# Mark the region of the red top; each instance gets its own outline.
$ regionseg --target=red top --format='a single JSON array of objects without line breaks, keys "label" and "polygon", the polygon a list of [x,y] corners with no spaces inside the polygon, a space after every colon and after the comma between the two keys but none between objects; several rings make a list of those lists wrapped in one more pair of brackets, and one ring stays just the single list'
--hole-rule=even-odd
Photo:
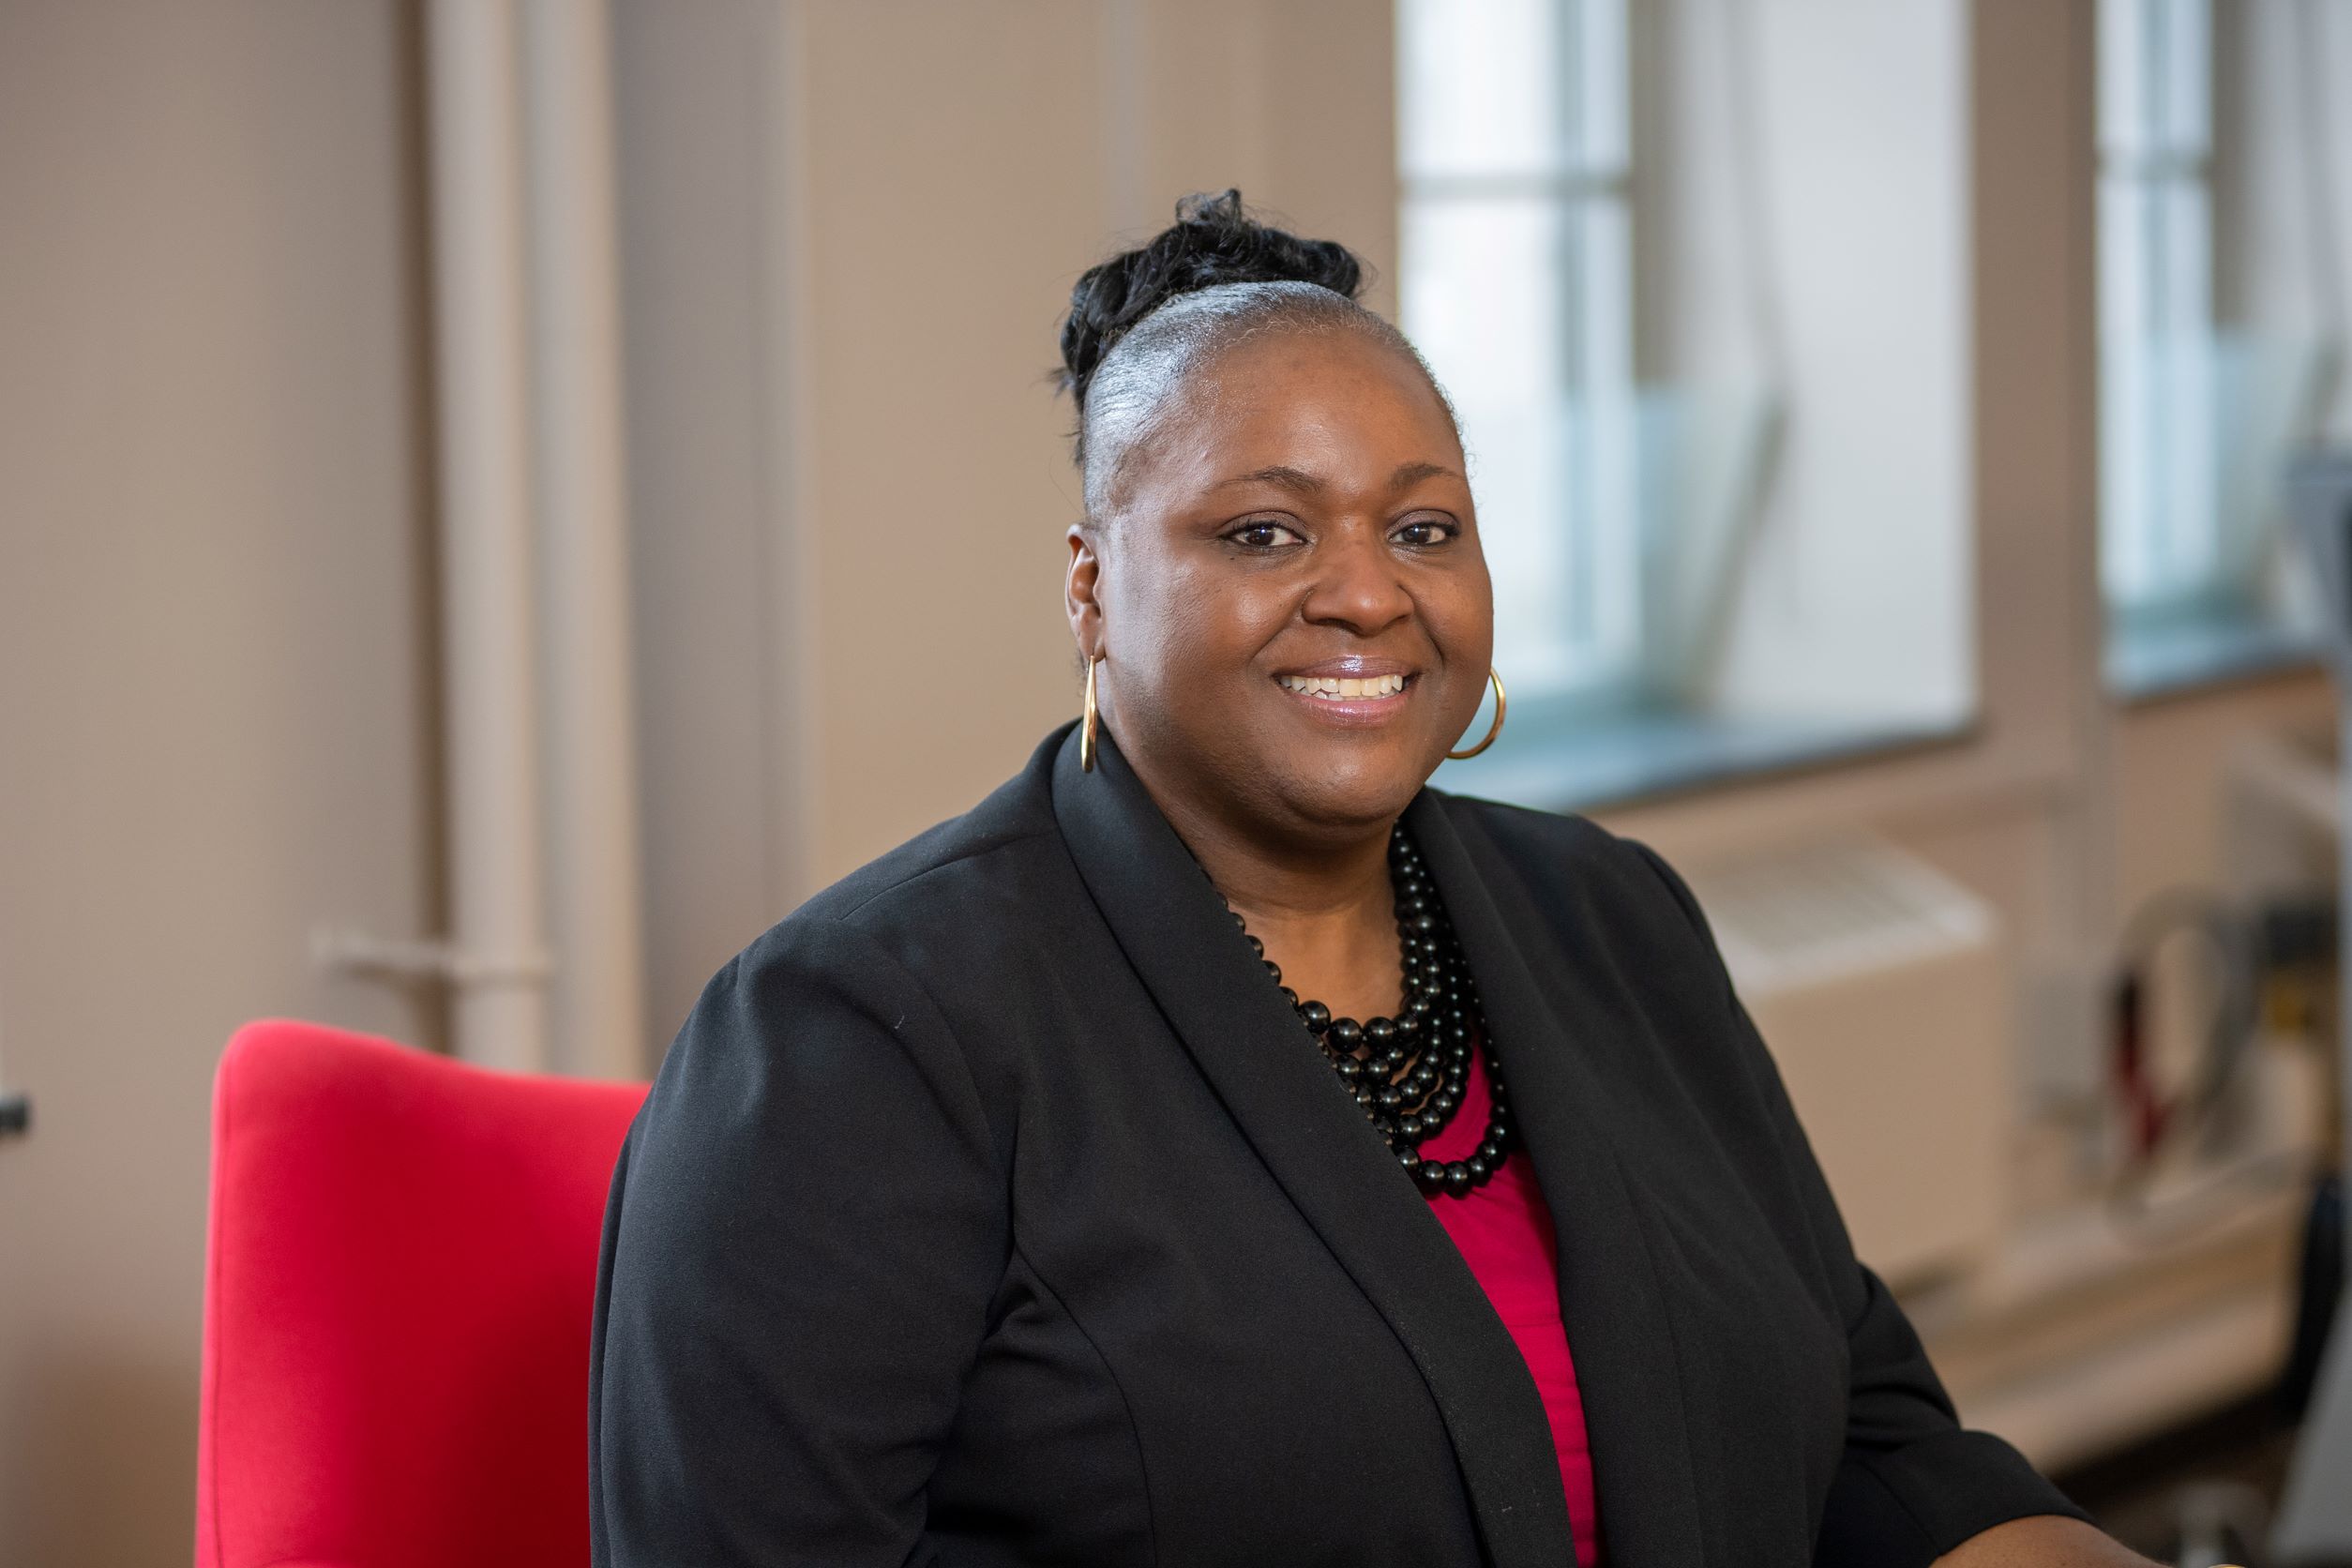
[{"label": "red top", "polygon": [[[1557,1451],[1578,1563],[1585,1568],[1601,1563],[1595,1492],[1581,1401],[1560,1311],[1553,1224],[1526,1153],[1515,1149],[1493,1179],[1464,1198],[1432,1197],[1428,1201],[1515,1342],[1542,1397]],[[1424,1156],[1443,1160],[1468,1157],[1480,1142],[1490,1103],[1481,1051],[1474,1054],[1463,1103],[1441,1134],[1421,1145]]]}]

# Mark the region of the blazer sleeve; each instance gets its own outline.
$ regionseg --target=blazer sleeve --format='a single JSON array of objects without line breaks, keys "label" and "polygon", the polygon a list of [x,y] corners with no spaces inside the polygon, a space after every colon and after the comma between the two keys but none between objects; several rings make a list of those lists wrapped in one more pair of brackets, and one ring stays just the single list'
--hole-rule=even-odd
[{"label": "blazer sleeve", "polygon": [[592,1560],[601,1568],[898,1564],[924,1560],[925,1492],[1008,1257],[1009,1209],[989,1124],[961,1053],[929,996],[881,945],[850,926],[799,916],[774,928],[713,977],[680,1031],[626,1143],[609,1197],[594,1317],[590,1411]]},{"label": "blazer sleeve", "polygon": [[2089,1522],[2089,1515],[2041,1475],[2016,1449],[1992,1433],[1964,1428],[1909,1320],[1881,1280],[1855,1257],[1846,1227],[1767,1048],[1736,992],[1702,911],[1680,876],[1647,845],[1634,844],[1669,890],[1710,954],[1730,1012],[1736,1050],[1769,1117],[1802,1208],[1805,1230],[1844,1319],[1850,1355],[1847,1443],[1827,1499],[1814,1560],[1817,1568],[1922,1568],[1985,1529],[2028,1515],[2061,1515]]}]

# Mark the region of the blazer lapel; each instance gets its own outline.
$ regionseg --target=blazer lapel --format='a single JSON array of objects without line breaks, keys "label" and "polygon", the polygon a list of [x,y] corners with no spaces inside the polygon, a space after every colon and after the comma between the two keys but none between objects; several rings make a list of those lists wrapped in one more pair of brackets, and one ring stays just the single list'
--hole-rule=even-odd
[{"label": "blazer lapel", "polygon": [[1661,1285],[1623,1164],[1613,1143],[1609,1089],[1586,1041],[1638,1038],[1645,1028],[1606,977],[1547,950],[1530,957],[1522,942],[1549,926],[1525,897],[1514,867],[1456,832],[1442,795],[1425,790],[1406,814],[1406,826],[1429,867],[1468,958],[1558,1237],[1562,1311],[1590,1431],[1600,1519],[1609,1560],[1618,1568],[1692,1568],[1705,1560],[1680,1369]]},{"label": "blazer lapel", "polygon": [[1364,1121],[1236,931],[1208,880],[1104,732],[1093,775],[1080,773],[1075,736],[1064,742],[1053,777],[1054,810],[1079,873],[1123,951],[1270,1173],[1390,1326],[1420,1369],[1449,1432],[1487,1552],[1499,1568],[1560,1568],[1576,1560],[1557,1463],[1541,1401],[1515,1345],[1422,1196]]}]

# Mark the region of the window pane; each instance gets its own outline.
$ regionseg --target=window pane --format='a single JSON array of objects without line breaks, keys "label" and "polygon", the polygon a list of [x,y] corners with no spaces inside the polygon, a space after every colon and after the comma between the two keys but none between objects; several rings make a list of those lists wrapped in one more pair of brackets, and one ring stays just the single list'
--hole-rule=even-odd
[{"label": "window pane", "polygon": [[1624,0],[1399,0],[1400,131],[1406,194],[1402,217],[1401,319],[1458,408],[1470,455],[1482,533],[1496,588],[1498,663],[1509,671],[1515,693],[1596,696],[1633,686],[1642,603],[1631,342],[1632,269],[1623,171],[1628,150]]},{"label": "window pane", "polygon": [[1637,626],[1639,562],[1634,416],[1630,367],[1628,223],[1621,202],[1498,196],[1410,203],[1404,224],[1404,320],[1461,415],[1479,505],[1480,527],[1496,590],[1498,659],[1529,692],[1580,686],[1628,675]]},{"label": "window pane", "polygon": [[2100,14],[2102,170],[2099,201],[2100,327],[2102,364],[2102,580],[2111,609],[2123,619],[2224,597],[2244,550],[2224,550],[2220,480],[2222,443],[2212,274],[2212,219],[2206,158],[2209,137],[2210,14],[2208,0],[2103,0]]},{"label": "window pane", "polygon": [[1483,542],[1496,591],[1497,660],[1535,686],[1563,683],[1573,671],[1572,632],[1561,611],[1571,550],[1564,437],[1566,293],[1561,266],[1563,237],[1556,202],[1535,197],[1418,201],[1404,212],[1400,275],[1403,313],[1410,333],[1456,407],[1470,456]]},{"label": "window pane", "polygon": [[1559,69],[1561,56],[1560,7],[1553,0],[1402,0],[1399,8],[1400,144],[1406,178],[1459,175],[1535,174],[1558,172],[1563,165]]},{"label": "window pane", "polygon": [[1637,651],[1643,531],[1651,515],[1637,485],[1640,442],[1636,420],[1632,321],[1632,244],[1630,212],[1621,199],[1588,199],[1568,209],[1569,258],[1576,275],[1569,407],[1572,428],[1568,481],[1572,487],[1575,548],[1570,565],[1568,624],[1592,678],[1630,674]]},{"label": "window pane", "polygon": [[2118,159],[2201,156],[2209,146],[2210,14],[2208,0],[2103,0],[2099,12],[2099,123],[2102,152]]}]

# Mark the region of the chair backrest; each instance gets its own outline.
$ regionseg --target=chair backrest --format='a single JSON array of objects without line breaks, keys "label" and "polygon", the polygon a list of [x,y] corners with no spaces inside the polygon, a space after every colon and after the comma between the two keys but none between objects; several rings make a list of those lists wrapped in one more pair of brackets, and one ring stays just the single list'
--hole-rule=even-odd
[{"label": "chair backrest", "polygon": [[263,1568],[294,1560],[377,1568],[581,1568],[588,1562],[587,1408],[591,1310],[603,1209],[617,1153],[646,1088],[485,1071],[384,1040],[290,1020],[261,1020],[239,1031],[227,1047],[216,1082],[199,1456],[198,1568]]}]

